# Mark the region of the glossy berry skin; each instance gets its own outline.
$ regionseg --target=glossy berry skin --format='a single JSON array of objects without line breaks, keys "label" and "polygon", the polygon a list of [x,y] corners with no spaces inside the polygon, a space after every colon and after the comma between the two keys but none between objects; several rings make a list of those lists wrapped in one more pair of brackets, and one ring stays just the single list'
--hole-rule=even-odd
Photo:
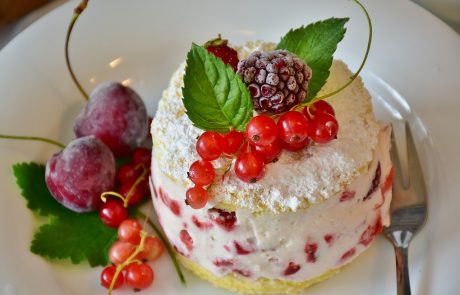
[{"label": "glossy berry skin", "polygon": [[136,92],[132,89],[116,82],[109,81],[97,86],[91,94],[88,102],[75,121],[74,128],[75,135],[78,137],[93,135],[103,141],[110,149],[116,157],[126,156],[137,147],[141,145],[148,135],[148,121],[147,112],[144,103]]},{"label": "glossy berry skin", "polygon": [[277,126],[275,122],[271,117],[264,115],[260,115],[252,118],[248,123],[246,127],[246,136],[249,142],[255,145],[262,146],[266,146],[272,143],[277,137]]},{"label": "glossy berry skin", "polygon": [[228,133],[223,135],[223,140],[224,142],[223,147],[223,151],[225,154],[232,155],[238,152],[238,151],[244,142],[245,136],[244,132],[240,132],[233,130]]},{"label": "glossy berry skin", "polygon": [[124,182],[126,183],[122,183],[118,191],[122,195],[127,198],[129,194],[129,199],[128,204],[130,205],[134,205],[139,203],[145,196],[145,189],[142,184],[143,183],[139,183],[135,188],[131,190],[134,184],[134,181],[133,183],[129,182]]},{"label": "glossy berry skin", "polygon": [[205,160],[210,161],[215,160],[221,156],[223,152],[223,148],[224,143],[222,135],[218,133],[214,132],[206,131],[198,138],[196,145],[196,149],[201,158]]},{"label": "glossy berry skin", "polygon": [[310,124],[310,134],[311,138],[314,142],[324,144],[329,142],[337,137],[338,129],[339,128],[338,123],[334,116],[324,113],[317,113],[311,121]]},{"label": "glossy berry skin", "polygon": [[136,148],[133,153],[133,157],[132,161],[135,165],[139,164],[143,164],[145,168],[149,168],[150,167],[151,157],[151,153],[152,153],[150,149],[142,148]]},{"label": "glossy berry skin", "polygon": [[141,169],[136,169],[136,164],[132,163],[127,163],[122,165],[118,168],[118,169],[116,173],[116,180],[120,183],[128,182],[132,182],[133,183],[140,175],[142,171]]},{"label": "glossy berry skin", "polygon": [[147,264],[143,263],[139,264],[135,262],[128,265],[125,269],[125,274],[126,272],[125,279],[127,285],[135,290],[140,290],[145,289],[153,283],[154,279],[154,273],[151,267]]},{"label": "glossy berry skin", "polygon": [[289,144],[284,142],[282,142],[282,145],[283,149],[293,152],[296,152],[301,150],[307,147],[310,143],[310,138],[306,138],[304,141],[297,143],[293,143]]},{"label": "glossy berry skin", "polygon": [[142,226],[138,220],[134,219],[126,219],[119,225],[118,230],[118,238],[120,241],[124,241],[130,243],[134,245],[138,245],[141,239],[141,238],[140,234],[142,230]]},{"label": "glossy berry skin", "polygon": [[164,251],[164,247],[160,239],[156,237],[146,237],[144,241],[144,250],[138,254],[137,258],[142,261],[152,261],[158,258]]},{"label": "glossy berry skin", "polygon": [[103,223],[109,227],[116,228],[125,220],[128,218],[128,210],[124,206],[122,201],[118,199],[109,199],[104,203],[103,203],[99,209],[99,215]]},{"label": "glossy berry skin", "polygon": [[305,116],[310,119],[311,119],[318,113],[324,113],[329,114],[333,116],[335,116],[335,112],[333,108],[329,103],[324,100],[320,100],[315,102],[310,106],[306,107],[302,110],[302,111]]},{"label": "glossy berry skin", "polygon": [[265,163],[267,164],[276,161],[281,153],[282,149],[282,144],[280,140],[276,139],[274,142],[269,145],[265,146],[259,146],[255,145],[251,146],[252,151],[254,152],[263,158]]},{"label": "glossy berry skin", "polygon": [[124,241],[116,241],[111,247],[109,250],[109,258],[111,262],[115,265],[118,265],[126,261],[135,251],[136,246],[128,242]]},{"label": "glossy berry skin", "polygon": [[199,186],[194,186],[196,187],[189,188],[186,192],[186,201],[187,205],[188,205],[194,209],[200,209],[204,207],[207,204],[208,200],[208,195],[207,191],[203,188]]},{"label": "glossy berry skin", "polygon": [[105,144],[93,136],[89,136],[76,139],[69,143],[65,149],[60,152],[53,155],[48,161],[46,166],[45,179],[48,188],[53,197],[60,203],[67,208],[75,212],[86,212],[96,210],[99,206],[101,202],[100,197],[101,193],[113,189],[115,180],[115,161],[113,155]]},{"label": "glossy berry skin", "polygon": [[261,179],[264,174],[265,170],[265,163],[263,158],[256,153],[252,152],[244,152],[237,157],[235,162],[234,169],[237,177],[243,181],[250,183],[254,183],[260,179]]},{"label": "glossy berry skin", "polygon": [[[106,288],[109,289],[116,272],[116,267],[112,265],[105,267],[101,273],[100,279],[101,281],[101,285]],[[113,287],[113,289],[117,289],[123,286],[124,282],[124,276],[122,272],[120,272],[117,277],[117,278]]]},{"label": "glossy berry skin", "polygon": [[278,121],[278,135],[280,139],[284,142],[288,144],[294,144],[302,142],[308,137],[308,128],[309,122],[305,115],[299,112],[295,111],[288,111],[281,116]]},{"label": "glossy berry skin", "polygon": [[199,186],[205,186],[211,184],[215,177],[215,173],[214,168],[211,162],[203,160],[199,160],[192,163],[192,164],[187,174],[190,180],[194,183]]},{"label": "glossy berry skin", "polygon": [[228,46],[228,41],[223,39],[222,40],[220,37],[209,41],[204,45],[208,52],[213,54],[217,57],[221,59],[224,63],[230,65],[236,73],[239,60],[238,58],[238,54],[236,50]]}]

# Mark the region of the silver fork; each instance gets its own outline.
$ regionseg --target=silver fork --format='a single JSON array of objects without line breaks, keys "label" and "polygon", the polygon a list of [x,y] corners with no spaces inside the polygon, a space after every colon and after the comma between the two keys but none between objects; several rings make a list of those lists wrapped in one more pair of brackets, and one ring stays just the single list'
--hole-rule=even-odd
[{"label": "silver fork", "polygon": [[409,244],[413,237],[418,233],[425,223],[427,215],[427,210],[426,191],[424,179],[411,130],[407,122],[405,124],[407,144],[407,153],[400,153],[400,155],[407,156],[407,160],[399,157],[393,131],[392,134],[392,141],[391,156],[393,163],[394,174],[393,181],[393,197],[390,208],[391,218],[391,224],[383,229],[384,234],[393,244],[396,256],[397,280],[397,295],[410,295],[411,293],[408,266],[408,250]]}]

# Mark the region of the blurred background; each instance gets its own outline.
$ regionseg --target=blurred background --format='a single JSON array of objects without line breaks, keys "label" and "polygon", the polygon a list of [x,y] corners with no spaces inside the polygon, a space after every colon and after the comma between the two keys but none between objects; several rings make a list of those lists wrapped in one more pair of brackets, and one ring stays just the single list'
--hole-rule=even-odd
[{"label": "blurred background", "polygon": [[[47,12],[69,0],[0,0],[0,49],[25,28]],[[437,16],[458,33],[460,34],[460,0],[414,0],[412,1],[423,7]],[[400,0],[403,1],[410,1],[408,0]]]}]

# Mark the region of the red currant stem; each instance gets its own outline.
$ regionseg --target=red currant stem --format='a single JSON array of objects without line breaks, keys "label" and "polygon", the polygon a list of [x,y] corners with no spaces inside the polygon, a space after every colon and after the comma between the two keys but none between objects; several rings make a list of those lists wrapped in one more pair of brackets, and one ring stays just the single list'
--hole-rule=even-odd
[{"label": "red currant stem", "polygon": [[129,201],[131,198],[136,187],[144,180],[148,173],[149,172],[147,168],[141,163],[135,167],[136,170],[142,167],[143,171],[139,177],[136,180],[129,190],[125,199],[124,200],[124,207],[127,208],[128,206]]},{"label": "red currant stem", "polygon": [[117,266],[116,271],[112,279],[110,286],[108,290],[108,295],[111,295],[113,288],[120,273],[126,266],[133,262],[140,262],[136,257],[139,253],[143,251],[144,249],[145,240],[147,236],[147,234],[143,229],[140,233],[141,239],[140,243],[136,247],[134,252],[122,263]]},{"label": "red currant stem", "polygon": [[[105,196],[112,196],[120,198],[123,202],[125,204],[126,202],[126,198],[124,196],[117,192],[113,191],[106,191],[108,192],[103,192],[100,197],[103,202],[105,203],[107,201],[107,197]],[[125,207],[127,206],[123,206]]]},{"label": "red currant stem", "polygon": [[31,136],[22,136],[8,135],[0,134],[0,138],[6,139],[23,140],[31,140],[44,142],[52,144],[57,146],[61,148],[65,148],[65,145],[61,143],[47,138]]},{"label": "red currant stem", "polygon": [[347,82],[342,86],[336,90],[327,94],[315,98],[308,102],[301,104],[301,106],[309,106],[318,101],[332,96],[335,95],[340,92],[346,88],[357,78],[364,66],[367,60],[371,45],[373,33],[372,24],[370,17],[366,9],[358,0],[354,0],[354,2],[358,4],[363,11],[367,19],[369,30],[368,38],[368,42],[365,54],[361,64],[359,68],[350,79],[348,82]]},{"label": "red currant stem", "polygon": [[137,214],[140,219],[148,220],[147,221],[147,222],[155,232],[158,237],[162,242],[172,261],[176,271],[180,280],[183,285],[186,285],[186,280],[183,274],[175,254],[172,249],[168,241],[162,232],[150,218],[142,212],[137,210]]},{"label": "red currant stem", "polygon": [[74,12],[70,23],[67,31],[65,43],[65,55],[66,63],[67,67],[72,79],[81,93],[87,101],[89,97],[79,82],[74,73],[69,59],[69,47],[70,37],[74,26],[77,20],[81,14],[86,8],[89,0],[82,0],[78,6],[74,9]]}]

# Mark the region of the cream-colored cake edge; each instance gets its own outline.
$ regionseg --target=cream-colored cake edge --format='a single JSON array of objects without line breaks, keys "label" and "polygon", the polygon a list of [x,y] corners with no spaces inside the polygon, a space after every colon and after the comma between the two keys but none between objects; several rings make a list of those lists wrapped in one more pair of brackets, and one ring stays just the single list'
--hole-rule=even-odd
[{"label": "cream-colored cake edge", "polygon": [[209,282],[217,287],[234,291],[243,294],[283,294],[294,295],[299,293],[311,286],[326,280],[339,273],[344,266],[329,270],[317,277],[305,281],[299,282],[274,279],[260,278],[256,280],[252,280],[239,275],[231,274],[221,277],[217,276],[191,260],[177,253],[177,258],[184,267],[200,278]]}]

